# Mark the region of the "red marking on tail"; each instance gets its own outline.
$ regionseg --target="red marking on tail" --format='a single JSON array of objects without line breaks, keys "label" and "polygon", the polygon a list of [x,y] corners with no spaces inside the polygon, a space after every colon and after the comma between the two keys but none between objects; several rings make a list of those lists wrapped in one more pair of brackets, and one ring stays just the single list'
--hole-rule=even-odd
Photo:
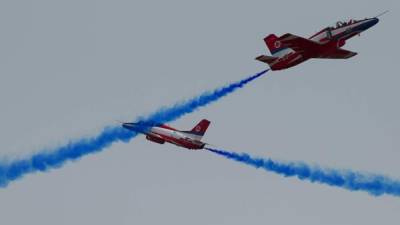
[{"label": "red marking on tail", "polygon": [[281,42],[279,41],[277,36],[273,34],[271,34],[264,38],[264,41],[266,44],[272,55],[279,51],[285,48]]},{"label": "red marking on tail", "polygon": [[191,131],[191,133],[198,135],[199,135],[203,136],[205,133],[210,123],[211,122],[205,119],[204,119],[198,123]]}]

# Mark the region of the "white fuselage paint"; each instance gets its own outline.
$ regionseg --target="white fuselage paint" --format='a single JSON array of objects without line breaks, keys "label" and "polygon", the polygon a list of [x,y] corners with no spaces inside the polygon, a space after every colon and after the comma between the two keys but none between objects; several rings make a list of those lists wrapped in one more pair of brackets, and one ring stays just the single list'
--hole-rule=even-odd
[{"label": "white fuselage paint", "polygon": [[[349,30],[353,30],[356,27],[364,24],[369,22],[371,20],[365,20],[363,21],[355,22],[351,24],[343,26],[343,27],[336,28],[332,28],[331,31],[331,36],[334,37],[335,37]],[[325,31],[311,38],[310,40],[314,41],[321,44],[325,44],[325,43],[329,42],[328,33],[328,31]],[[351,35],[359,31],[355,31],[350,33],[340,38],[346,38],[346,37]]]},{"label": "white fuselage paint", "polygon": [[283,49],[271,55],[274,57],[281,58],[285,56],[295,52],[295,51],[290,48],[287,48]]}]

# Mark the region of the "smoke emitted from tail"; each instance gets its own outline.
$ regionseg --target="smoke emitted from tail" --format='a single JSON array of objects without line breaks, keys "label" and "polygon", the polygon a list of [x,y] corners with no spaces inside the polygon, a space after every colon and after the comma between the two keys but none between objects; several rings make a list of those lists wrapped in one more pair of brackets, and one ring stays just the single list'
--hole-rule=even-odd
[{"label": "smoke emitted from tail", "polygon": [[216,89],[212,91],[207,91],[200,95],[188,100],[178,103],[173,106],[161,108],[161,109],[147,117],[139,118],[140,121],[156,121],[162,123],[169,122],[178,119],[184,115],[191,113],[199,108],[207,105],[218,100],[223,97],[243,87],[250,82],[261,76],[265,74],[269,70],[265,70],[254,75],[240,81],[231,84],[221,88]]},{"label": "smoke emitted from tail", "polygon": [[374,196],[379,196],[385,194],[396,196],[400,196],[400,181],[381,175],[372,174],[352,171],[350,170],[341,170],[329,168],[321,168],[317,166],[312,166],[302,162],[281,162],[266,158],[253,157],[245,153],[240,154],[219,149],[205,148],[209,151],[225,157],[257,168],[261,168],[267,171],[273,172],[286,177],[296,177],[301,180],[307,180],[311,182],[315,182],[343,188],[352,191],[364,191]]},{"label": "smoke emitted from tail", "polygon": [[[46,149],[25,158],[9,161],[4,160],[0,161],[0,187],[6,187],[10,182],[20,178],[26,174],[41,171],[46,171],[63,166],[66,162],[80,159],[83,156],[101,151],[119,141],[128,142],[138,134],[118,126],[113,127],[107,127],[97,135],[89,138],[84,138],[70,142],[63,146],[52,149]],[[269,70],[265,70],[240,81],[232,83],[226,86],[210,91],[204,93],[191,99],[178,103],[172,106],[164,107],[147,117],[139,117],[138,121],[149,121],[163,123],[175,120],[202,107],[214,102],[238,89],[243,87],[248,83],[265,74]]]}]

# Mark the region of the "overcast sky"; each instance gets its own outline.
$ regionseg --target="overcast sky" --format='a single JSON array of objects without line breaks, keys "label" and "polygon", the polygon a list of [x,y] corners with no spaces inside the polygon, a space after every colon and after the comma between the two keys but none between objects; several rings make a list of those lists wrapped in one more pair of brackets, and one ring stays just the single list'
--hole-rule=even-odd
[{"label": "overcast sky", "polygon": [[[371,17],[387,9],[392,11],[383,17],[378,25],[347,42],[344,48],[360,53],[356,57],[346,60],[311,60],[294,68],[279,72],[272,72],[229,97],[172,123],[177,128],[188,129],[205,117],[213,122],[203,140],[226,149],[285,160],[298,160],[338,168],[347,168],[384,174],[400,179],[400,121],[398,59],[400,33],[397,28],[399,7],[398,1],[248,1],[183,1],[24,0],[0,2],[0,107],[0,158],[28,155],[45,147],[51,147],[82,136],[96,134],[101,128],[118,120],[130,121],[161,107],[266,69],[266,65],[254,60],[254,57],[267,52],[262,39],[270,33],[281,35],[287,32],[307,37],[338,20]],[[192,152],[167,144],[163,145],[147,142],[142,135],[127,144],[118,143],[98,154],[88,156],[47,173],[31,174],[0,190],[0,224],[161,224],[271,224],[338,225],[395,223],[399,222],[400,199],[392,196],[373,197],[363,192],[357,192],[286,178],[231,161],[207,152]]]}]

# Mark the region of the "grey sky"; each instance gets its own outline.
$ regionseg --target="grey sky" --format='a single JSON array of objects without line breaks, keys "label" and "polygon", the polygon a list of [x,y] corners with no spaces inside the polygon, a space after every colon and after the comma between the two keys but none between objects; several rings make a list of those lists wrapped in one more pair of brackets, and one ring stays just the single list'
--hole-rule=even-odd
[{"label": "grey sky", "polygon": [[[287,160],[300,160],[321,165],[381,173],[400,179],[400,159],[399,81],[397,69],[399,5],[398,1],[165,1],[97,1],[91,0],[39,1],[1,1],[0,6],[0,108],[1,158],[29,154],[44,147],[54,146],[80,136],[93,134],[116,120],[131,120],[166,105],[263,70],[265,66],[253,58],[266,51],[262,38],[269,33],[282,34],[288,32],[307,37],[340,19],[371,17],[387,9],[391,10],[377,26],[348,42],[345,48],[360,53],[350,60],[312,60],[292,69],[281,72],[273,72],[223,100],[173,123],[178,128],[190,128],[202,118],[208,118],[212,123],[205,137],[206,141],[227,149]],[[1,224],[122,224],[289,224],[326,225],[397,223],[400,199],[388,196],[376,198],[369,195],[282,177],[236,163],[206,152],[189,152],[171,145],[156,145],[139,136],[127,144],[116,144],[99,154],[91,155],[51,172],[29,175],[0,191]]]}]

